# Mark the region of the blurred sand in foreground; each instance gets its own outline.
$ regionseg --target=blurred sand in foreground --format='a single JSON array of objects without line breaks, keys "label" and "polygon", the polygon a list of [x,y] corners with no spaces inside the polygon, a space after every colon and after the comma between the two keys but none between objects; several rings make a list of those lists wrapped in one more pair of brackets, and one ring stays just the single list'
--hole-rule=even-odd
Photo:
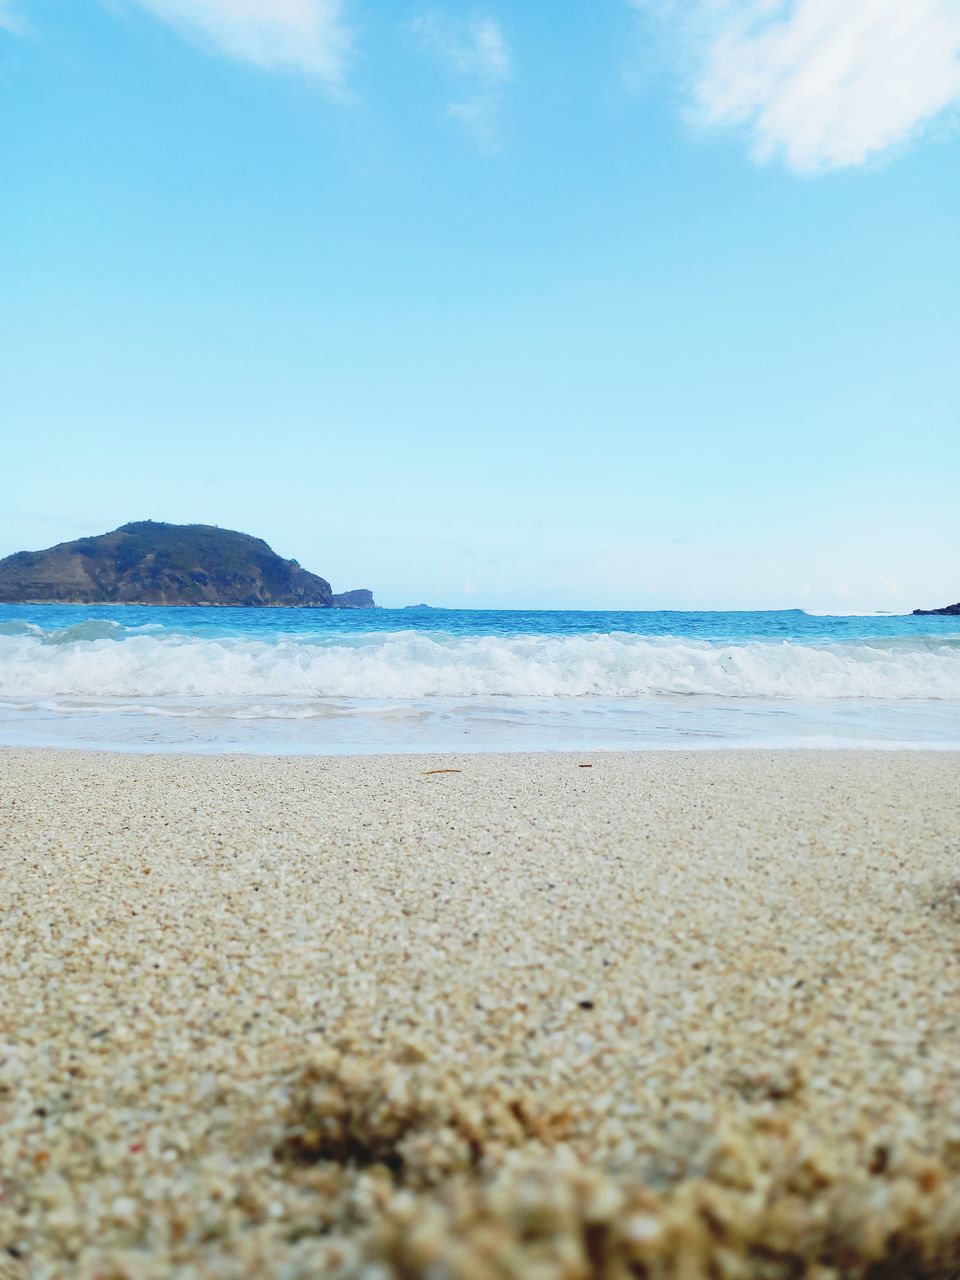
[{"label": "blurred sand in foreground", "polygon": [[960,1265],[960,757],[954,753],[756,752],[340,758],[187,757],[0,751],[0,1276],[89,1280],[238,1277],[482,1280],[903,1278],[949,1274]]}]

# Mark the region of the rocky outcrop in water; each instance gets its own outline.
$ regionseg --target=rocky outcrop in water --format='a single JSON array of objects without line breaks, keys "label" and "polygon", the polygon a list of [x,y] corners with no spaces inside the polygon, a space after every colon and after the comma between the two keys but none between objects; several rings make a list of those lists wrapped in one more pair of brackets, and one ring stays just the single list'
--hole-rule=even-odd
[{"label": "rocky outcrop in water", "polygon": [[347,592],[333,595],[332,602],[334,607],[356,609],[372,608],[376,607],[372,592],[366,589],[356,589]]},{"label": "rocky outcrop in water", "polygon": [[960,616],[960,602],[944,607],[930,610],[916,609],[913,612],[913,616]]},{"label": "rocky outcrop in water", "polygon": [[240,532],[204,525],[179,525],[149,521],[128,523],[109,533],[68,542],[37,552],[19,552],[0,561],[0,603],[94,603],[268,607],[374,607],[372,594],[364,589],[334,596],[328,581],[302,568],[297,561],[282,559],[262,540]]}]

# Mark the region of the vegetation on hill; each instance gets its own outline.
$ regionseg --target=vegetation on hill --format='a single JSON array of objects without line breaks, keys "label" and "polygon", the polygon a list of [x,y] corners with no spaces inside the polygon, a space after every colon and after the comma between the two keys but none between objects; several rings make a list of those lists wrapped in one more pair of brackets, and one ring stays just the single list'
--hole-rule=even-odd
[{"label": "vegetation on hill", "polygon": [[207,525],[178,525],[151,521],[130,522],[107,534],[79,539],[38,552],[20,552],[0,561],[0,602],[123,603],[174,605],[302,606],[307,607],[372,607],[374,598],[367,590],[334,596],[328,581],[303,569],[297,561],[280,558],[263,540],[243,533]]}]

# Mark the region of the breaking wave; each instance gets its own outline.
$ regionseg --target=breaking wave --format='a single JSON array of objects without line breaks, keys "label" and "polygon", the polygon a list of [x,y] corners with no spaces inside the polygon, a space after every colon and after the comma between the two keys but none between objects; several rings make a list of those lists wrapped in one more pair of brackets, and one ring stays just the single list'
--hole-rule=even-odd
[{"label": "breaking wave", "polygon": [[788,641],[711,642],[685,638],[640,636],[623,632],[568,636],[461,636],[412,630],[335,636],[281,635],[268,639],[175,633],[159,627],[125,628],[114,622],[91,621],[50,633],[28,623],[0,626],[0,698],[58,697],[152,699],[195,697],[228,699],[303,698],[545,697],[690,695],[808,700],[844,698],[897,699],[960,699],[960,638],[918,638],[811,644]]}]

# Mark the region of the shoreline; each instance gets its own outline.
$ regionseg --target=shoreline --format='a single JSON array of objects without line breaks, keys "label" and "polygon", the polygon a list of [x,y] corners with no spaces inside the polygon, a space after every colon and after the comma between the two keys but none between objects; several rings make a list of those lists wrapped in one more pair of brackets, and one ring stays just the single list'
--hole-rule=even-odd
[{"label": "shoreline", "polygon": [[667,695],[650,698],[476,696],[470,699],[453,697],[278,699],[274,702],[159,699],[109,705],[93,700],[0,700],[0,742],[9,749],[29,748],[110,750],[123,754],[251,755],[290,758],[456,752],[483,754],[596,751],[605,754],[714,750],[960,750],[960,704],[937,700],[832,700],[808,701]]},{"label": "shoreline", "polygon": [[300,763],[330,761],[374,762],[425,759],[517,759],[597,756],[602,759],[710,755],[778,756],[839,755],[955,755],[960,763],[960,743],[875,741],[870,743],[837,741],[833,742],[816,741],[804,746],[795,741],[742,743],[738,742],[648,745],[631,748],[595,746],[505,749],[493,746],[457,750],[420,747],[360,750],[275,750],[267,747],[244,749],[207,743],[192,749],[162,745],[103,745],[0,742],[0,756],[39,754],[127,759],[173,759],[184,763],[201,760],[271,761]]},{"label": "shoreline", "polygon": [[[19,607],[28,608],[73,608],[208,609],[283,610],[298,612],[309,610],[319,610],[368,611],[389,608],[381,605],[335,605],[331,604],[269,605],[258,603],[248,604],[208,601],[187,602],[133,601],[0,600],[0,606],[15,608]],[[905,613],[904,617],[913,615]]]},{"label": "shoreline", "polygon": [[905,1278],[947,1273],[960,1248],[960,806],[960,752],[784,749],[271,756],[0,748],[4,889],[0,1055],[0,1242],[15,1280],[159,1280],[173,1273],[223,1280],[266,1275],[426,1277],[618,1277],[628,1263],[680,1280],[723,1266],[785,1280],[816,1264],[857,1280],[886,1262]]}]

